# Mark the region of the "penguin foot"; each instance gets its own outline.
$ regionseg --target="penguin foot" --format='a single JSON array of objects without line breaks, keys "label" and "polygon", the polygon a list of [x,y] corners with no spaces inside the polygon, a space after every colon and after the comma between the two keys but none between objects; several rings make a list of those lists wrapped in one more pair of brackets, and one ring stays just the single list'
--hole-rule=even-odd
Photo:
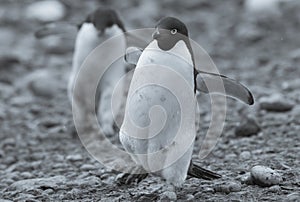
[{"label": "penguin foot", "polygon": [[116,180],[118,185],[128,185],[134,183],[138,183],[140,182],[148,176],[148,174],[142,167],[138,166],[138,167],[133,168],[131,173],[121,173],[121,174],[117,176]]},{"label": "penguin foot", "polygon": [[214,172],[203,168],[195,164],[191,161],[190,166],[188,171],[188,175],[191,177],[200,178],[198,179],[212,180],[217,179],[223,177],[219,174]]}]

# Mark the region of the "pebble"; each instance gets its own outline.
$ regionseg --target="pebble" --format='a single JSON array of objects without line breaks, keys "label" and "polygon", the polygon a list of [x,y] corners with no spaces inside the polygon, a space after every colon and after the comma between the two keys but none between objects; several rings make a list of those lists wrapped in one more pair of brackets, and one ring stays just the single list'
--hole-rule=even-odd
[{"label": "pebble", "polygon": [[287,98],[284,98],[282,95],[278,94],[274,94],[272,95],[267,97],[263,97],[259,100],[260,108],[269,111],[280,112],[284,112],[289,111],[293,108],[295,104]]},{"label": "pebble", "polygon": [[283,181],[283,180],[280,174],[276,171],[268,167],[259,165],[253,167],[250,172],[254,183],[263,187],[268,187],[273,185],[277,185]]},{"label": "pebble", "polygon": [[19,80],[16,84],[16,88],[23,90],[26,88],[30,90],[30,92],[39,97],[52,98],[56,95],[60,93],[60,82],[56,75],[51,71],[50,70],[40,69],[42,70],[37,70],[25,76]]},{"label": "pebble", "polygon": [[251,153],[248,151],[244,151],[239,155],[240,159],[246,160],[251,158]]},{"label": "pebble", "polygon": [[18,96],[12,97],[10,101],[11,105],[18,107],[23,107],[27,106],[26,107],[32,103],[33,101],[33,100],[32,96],[25,96],[22,95]]},{"label": "pebble", "polygon": [[281,86],[283,90],[290,91],[297,91],[300,87],[300,81],[297,79],[293,80],[290,80],[282,82],[282,85]]},{"label": "pebble", "polygon": [[235,135],[239,137],[248,137],[257,134],[261,129],[258,123],[255,118],[250,117],[246,117],[248,118],[243,119],[240,123],[235,129]]},{"label": "pebble", "polygon": [[281,191],[281,187],[278,185],[273,185],[275,186],[271,186],[269,189],[270,192],[277,193]]},{"label": "pebble", "polygon": [[254,185],[253,180],[250,174],[251,173],[246,173],[245,175],[241,176],[241,178],[240,179],[242,184],[253,185],[253,183]]},{"label": "pebble", "polygon": [[291,51],[289,54],[290,59],[297,61],[300,60],[300,49],[296,49],[296,50]]},{"label": "pebble", "polygon": [[268,19],[270,20],[275,18],[276,20],[276,17],[280,17],[279,2],[281,0],[262,0],[264,1],[258,0],[245,0],[245,8],[247,12],[251,14],[251,17],[256,18],[254,19],[261,20]]},{"label": "pebble", "polygon": [[280,0],[263,0],[265,1],[257,0],[246,0],[245,4],[246,8],[247,9],[253,11],[260,11],[262,12],[269,9],[276,9],[274,8],[278,6],[279,5],[277,5],[279,1]]},{"label": "pebble", "polygon": [[242,41],[251,42],[249,43],[254,43],[261,40],[266,37],[264,33],[255,26],[249,23],[245,23],[237,28],[237,37]]},{"label": "pebble", "polygon": [[49,22],[56,21],[61,19],[66,15],[66,11],[64,6],[60,1],[52,0],[46,0],[44,1],[38,1],[27,6],[27,8],[25,10],[25,15],[27,18],[37,20],[41,22]]},{"label": "pebble", "polygon": [[293,108],[292,113],[291,112],[294,121],[295,123],[300,124],[300,106],[295,106],[297,107]]},{"label": "pebble", "polygon": [[194,201],[195,198],[194,195],[190,194],[188,194],[187,193],[186,198],[187,196],[186,201]]},{"label": "pebble", "polygon": [[29,179],[33,177],[33,175],[29,172],[22,172],[20,175],[22,178]]},{"label": "pebble", "polygon": [[82,155],[78,154],[73,154],[75,155],[69,155],[65,158],[68,160],[71,161],[82,161],[83,159]]},{"label": "pebble", "polygon": [[299,202],[300,197],[300,193],[295,192],[293,193],[292,193],[288,195],[287,196],[287,201],[292,202]]},{"label": "pebble", "polygon": [[51,98],[55,96],[57,87],[57,81],[54,79],[48,76],[46,76],[44,77],[37,78],[33,81],[32,81],[29,87],[33,94],[40,97]]},{"label": "pebble", "polygon": [[71,53],[74,45],[72,40],[70,39],[72,38],[67,38],[67,39],[60,36],[48,36],[48,37],[41,39],[38,42],[37,40],[37,44],[39,44],[41,48],[45,50],[46,53],[50,54],[63,55],[61,54]]},{"label": "pebble", "polygon": [[175,192],[173,191],[166,191],[162,193],[161,200],[167,200],[176,201],[177,200],[177,196]]},{"label": "pebble", "polygon": [[96,170],[94,169],[96,169],[94,165],[89,164],[85,164],[81,166],[80,169],[84,171]]},{"label": "pebble", "polygon": [[16,182],[11,185],[10,184],[9,190],[17,190],[22,192],[25,191],[35,190],[40,188],[41,187],[45,188],[46,187],[53,189],[58,189],[61,185],[66,183],[66,178],[63,176],[54,176],[56,177],[42,178],[38,178],[22,180]]},{"label": "pebble", "polygon": [[239,192],[241,189],[241,184],[237,182],[229,182],[225,184],[220,184],[215,186],[214,190],[217,192],[222,192],[228,194],[231,192]]}]

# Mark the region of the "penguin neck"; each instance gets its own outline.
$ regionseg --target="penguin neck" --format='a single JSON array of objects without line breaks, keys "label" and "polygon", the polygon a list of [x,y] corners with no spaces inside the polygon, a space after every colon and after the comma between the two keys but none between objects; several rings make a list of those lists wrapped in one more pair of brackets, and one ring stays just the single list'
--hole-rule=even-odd
[{"label": "penguin neck", "polygon": [[[179,40],[175,43],[174,44],[170,49],[164,51],[170,52],[175,50],[173,49],[175,49],[180,52],[180,55],[189,55],[190,59],[191,59],[193,68],[194,76],[194,93],[196,93],[196,80],[198,72],[195,66],[195,61],[193,51],[189,40],[187,37]],[[156,45],[156,47],[161,49],[160,44],[159,46],[160,42],[158,40],[154,39],[149,45],[148,47],[150,47],[152,43],[152,45],[154,49]],[[183,49],[182,46],[183,48],[182,44],[186,45],[185,46]],[[163,48],[162,50],[164,50]]]}]

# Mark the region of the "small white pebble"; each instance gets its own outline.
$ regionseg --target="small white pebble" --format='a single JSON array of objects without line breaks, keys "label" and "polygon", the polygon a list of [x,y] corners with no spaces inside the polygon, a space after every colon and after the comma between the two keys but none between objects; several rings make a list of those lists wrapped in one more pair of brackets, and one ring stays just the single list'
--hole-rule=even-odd
[{"label": "small white pebble", "polygon": [[251,177],[253,178],[253,182],[258,185],[265,187],[271,186],[274,185],[278,185],[283,180],[280,174],[276,171],[268,167],[259,165],[253,167],[250,172],[251,172]]},{"label": "small white pebble", "polygon": [[25,12],[25,16],[30,19],[34,19],[43,22],[47,22],[56,21],[62,19],[65,15],[66,13],[64,5],[58,1],[54,0],[46,0],[44,1],[39,1],[31,4],[26,8]]},{"label": "small white pebble", "polygon": [[172,201],[176,201],[177,200],[177,196],[175,192],[171,191],[166,191],[162,193],[162,195],[161,199],[168,199]]}]

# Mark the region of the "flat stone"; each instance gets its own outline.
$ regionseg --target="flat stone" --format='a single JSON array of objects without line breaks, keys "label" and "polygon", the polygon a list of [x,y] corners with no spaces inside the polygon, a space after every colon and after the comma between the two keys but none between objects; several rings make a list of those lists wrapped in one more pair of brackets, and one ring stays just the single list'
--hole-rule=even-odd
[{"label": "flat stone", "polygon": [[22,90],[26,89],[31,91],[30,92],[36,96],[41,97],[48,98],[52,98],[58,94],[60,93],[60,82],[57,75],[53,72],[52,71],[43,69],[44,70],[37,70],[25,76],[19,80],[16,84],[16,88],[20,88],[18,89]]},{"label": "flat stone", "polygon": [[219,184],[214,187],[214,189],[216,192],[220,192],[229,194],[231,192],[239,192],[241,189],[241,184],[237,182],[228,182],[225,184]]},{"label": "flat stone", "polygon": [[64,5],[59,1],[53,0],[46,0],[44,1],[38,1],[27,6],[27,8],[25,10],[25,15],[27,18],[37,20],[43,22],[49,22],[56,21],[61,19],[65,16],[66,12]]},{"label": "flat stone", "polygon": [[283,112],[289,111],[293,108],[295,104],[287,98],[284,98],[282,95],[278,94],[274,94],[272,95],[267,97],[263,97],[259,100],[260,108],[266,110],[266,111]]},{"label": "flat stone", "polygon": [[42,178],[38,178],[22,180],[16,182],[11,185],[10,184],[9,190],[27,191],[39,189],[39,188],[46,189],[44,188],[58,189],[61,185],[66,183],[66,178],[63,176],[54,176],[56,177]]},{"label": "flat stone", "polygon": [[93,165],[89,164],[85,164],[81,166],[80,169],[84,171],[87,171],[94,170],[97,168]]},{"label": "flat stone", "polygon": [[82,161],[83,159],[82,155],[78,154],[73,154],[75,155],[69,155],[65,158],[68,160],[71,161]]},{"label": "flat stone", "polygon": [[283,181],[283,180],[280,174],[276,171],[268,167],[259,165],[253,167],[250,172],[254,183],[263,187],[268,187],[273,185],[277,185]]}]

